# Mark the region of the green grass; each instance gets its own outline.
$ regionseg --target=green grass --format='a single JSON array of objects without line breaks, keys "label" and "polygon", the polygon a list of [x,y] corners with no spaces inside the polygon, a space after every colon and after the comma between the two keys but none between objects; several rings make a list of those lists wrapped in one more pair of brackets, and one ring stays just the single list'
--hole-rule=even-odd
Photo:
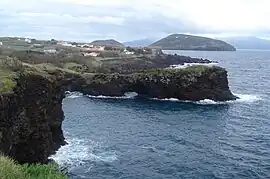
[{"label": "green grass", "polygon": [[8,69],[4,69],[0,68],[0,93],[8,92],[12,92],[14,87],[16,86],[16,80],[15,82],[16,74],[16,73],[12,72],[14,71]]},{"label": "green grass", "polygon": [[56,166],[52,165],[42,165],[38,164],[32,165],[22,165],[18,164],[13,160],[3,156],[0,156],[0,179],[67,179],[67,176],[66,176],[59,171],[58,171]]}]

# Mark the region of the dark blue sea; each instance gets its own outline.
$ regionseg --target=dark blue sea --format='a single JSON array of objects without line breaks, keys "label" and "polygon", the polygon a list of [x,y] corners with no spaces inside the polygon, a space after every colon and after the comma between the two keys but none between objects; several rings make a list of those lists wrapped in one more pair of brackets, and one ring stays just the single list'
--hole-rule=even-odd
[{"label": "dark blue sea", "polygon": [[207,99],[196,103],[186,101],[184,102],[168,99],[158,101],[153,99],[136,99],[132,93],[125,97],[116,99],[102,96],[96,98],[74,94],[66,98],[63,102],[63,108],[66,116],[63,126],[65,136],[69,144],[61,148],[53,158],[63,167],[68,169],[70,178],[79,179],[270,179],[270,51],[255,51],[239,50],[235,52],[203,52],[181,51],[167,51],[167,53],[175,53],[218,61],[220,66],[225,67],[228,71],[230,86],[232,92],[241,98],[236,101],[230,101],[223,103],[216,103]]}]

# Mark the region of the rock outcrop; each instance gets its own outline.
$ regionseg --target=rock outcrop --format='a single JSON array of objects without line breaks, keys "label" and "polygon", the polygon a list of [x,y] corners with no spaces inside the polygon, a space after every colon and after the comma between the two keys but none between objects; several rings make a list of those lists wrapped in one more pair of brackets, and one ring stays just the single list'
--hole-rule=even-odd
[{"label": "rock outcrop", "polygon": [[81,91],[85,94],[88,94],[96,96],[100,95],[109,96],[123,96],[127,92],[136,92],[140,95],[152,98],[157,98],[161,99],[166,98],[176,98],[180,100],[189,100],[196,101],[206,99],[210,99],[216,101],[223,101],[236,99],[229,89],[227,77],[227,71],[220,67],[195,66],[184,69],[169,69],[167,70],[163,69],[159,70],[157,69],[149,70],[144,72],[125,75],[121,74],[98,74],[85,77],[86,81]]},{"label": "rock outcrop", "polygon": [[228,84],[227,72],[224,68],[217,67],[196,66],[183,69],[175,69],[171,70],[165,69],[154,69],[138,73],[130,74],[84,74],[86,75],[73,74],[61,71],[57,71],[49,74],[37,73],[33,73],[21,74],[17,80],[17,84],[12,93],[0,94],[0,152],[12,157],[21,163],[46,163],[49,156],[59,149],[60,146],[65,144],[65,142],[61,126],[64,118],[62,107],[62,101],[65,96],[66,90],[83,92],[85,94],[95,95],[122,96],[126,92],[136,92],[141,95],[153,98],[177,98],[181,100],[193,100],[210,99],[218,101],[232,100],[237,98],[230,92]]}]

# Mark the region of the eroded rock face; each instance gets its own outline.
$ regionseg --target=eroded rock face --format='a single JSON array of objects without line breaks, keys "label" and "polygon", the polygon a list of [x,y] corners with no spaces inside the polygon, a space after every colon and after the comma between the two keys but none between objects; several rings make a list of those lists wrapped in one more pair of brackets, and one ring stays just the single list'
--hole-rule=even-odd
[{"label": "eroded rock face", "polygon": [[138,94],[153,98],[176,98],[180,100],[189,100],[196,101],[205,99],[209,99],[217,101],[223,101],[236,99],[229,89],[227,75],[227,71],[220,67],[191,67],[190,69],[184,70],[161,70],[151,71],[144,73],[136,73],[127,75],[115,74],[98,74],[90,77],[82,89],[83,93],[98,96],[96,95],[115,96],[123,96],[125,92],[137,92]]},{"label": "eroded rock face", "polygon": [[184,70],[155,70],[146,72],[130,74],[90,74],[82,76],[72,74],[60,73],[41,75],[37,74],[23,75],[19,77],[18,81],[13,93],[0,95],[0,152],[12,157],[21,163],[47,163],[48,157],[65,144],[62,128],[62,122],[64,118],[62,107],[62,102],[66,90],[83,92],[83,94],[113,96],[122,96],[126,92],[137,92],[138,94],[153,98],[176,98],[182,100],[195,100],[210,99],[218,101],[232,100],[236,98],[229,89],[226,70],[219,67],[194,67]]},{"label": "eroded rock face", "polygon": [[12,157],[21,163],[46,163],[49,156],[65,143],[61,127],[64,116],[62,108],[62,100],[64,96],[63,88],[54,81],[39,75],[33,75],[31,76],[22,76],[19,78],[17,87],[14,89],[14,93],[1,95],[0,104],[0,151],[3,153]]}]

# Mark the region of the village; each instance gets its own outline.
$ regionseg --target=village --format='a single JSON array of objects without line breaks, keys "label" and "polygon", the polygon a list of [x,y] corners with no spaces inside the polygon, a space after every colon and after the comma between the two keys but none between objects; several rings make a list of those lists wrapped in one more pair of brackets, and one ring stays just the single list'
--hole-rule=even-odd
[{"label": "village", "polygon": [[161,49],[156,48],[140,47],[126,47],[123,45],[116,45],[108,44],[98,45],[90,43],[80,43],[64,41],[59,41],[52,39],[48,41],[43,41],[34,39],[26,38],[15,38],[7,37],[7,39],[0,39],[0,48],[11,49],[15,49],[23,51],[28,50],[49,54],[56,54],[60,53],[64,51],[68,53],[76,54],[81,56],[88,57],[114,58],[135,58],[139,56],[149,55],[151,56],[155,56],[162,53]]}]

